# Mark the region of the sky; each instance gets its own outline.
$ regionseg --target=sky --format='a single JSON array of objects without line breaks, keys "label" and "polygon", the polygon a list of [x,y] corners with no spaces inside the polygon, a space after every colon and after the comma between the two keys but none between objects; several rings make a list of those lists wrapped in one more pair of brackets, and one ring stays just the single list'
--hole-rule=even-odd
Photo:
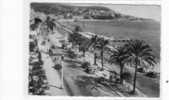
[{"label": "sky", "polygon": [[115,5],[111,4],[73,4],[71,5],[84,6],[93,6],[91,5],[98,6],[104,6],[109,8],[115,11],[123,14],[135,16],[135,17],[148,18],[153,19],[159,22],[161,21],[161,7],[157,5],[121,5],[113,4]]},{"label": "sky", "polygon": [[160,6],[154,5],[147,5],[149,6],[144,5],[140,6],[142,5],[104,5],[107,7],[118,12],[123,13],[121,14],[126,14],[138,17],[147,18],[153,19],[160,22],[161,20],[161,10]]}]

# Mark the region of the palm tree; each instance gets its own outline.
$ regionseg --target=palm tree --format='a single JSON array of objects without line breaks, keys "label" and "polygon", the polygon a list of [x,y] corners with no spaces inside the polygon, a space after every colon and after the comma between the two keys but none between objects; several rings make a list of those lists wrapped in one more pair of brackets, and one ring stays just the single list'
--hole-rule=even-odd
[{"label": "palm tree", "polygon": [[55,22],[54,24],[55,19],[53,19],[49,16],[48,15],[45,21],[45,24],[46,22],[48,33],[51,29],[52,33],[53,31],[56,26]]},{"label": "palm tree", "polygon": [[[70,34],[69,33],[68,40],[68,41],[72,43],[73,46],[78,45],[80,47],[80,45],[81,45],[84,38],[83,38],[81,34],[79,34],[80,28],[80,26],[76,26],[74,30],[72,32],[74,33]],[[79,49],[80,49],[80,48],[79,48]]]},{"label": "palm tree", "polygon": [[120,67],[120,83],[123,84],[123,76],[122,78],[123,73],[123,69],[126,62],[126,60],[128,57],[127,51],[128,52],[126,49],[127,48],[121,47],[117,47],[119,48],[115,48],[117,49],[111,52],[112,54],[110,57],[110,63],[117,63]]},{"label": "palm tree", "polygon": [[75,45],[79,47],[78,49],[80,50],[80,46],[83,42],[83,40],[82,36],[78,33],[74,32],[76,33],[71,34],[70,37],[72,39],[70,39],[73,45]]},{"label": "palm tree", "polygon": [[100,69],[103,70],[104,56],[104,50],[107,44],[109,43],[108,40],[103,39],[105,38],[99,38],[96,44],[96,49],[97,47],[100,51],[101,61],[102,68]]},{"label": "palm tree", "polygon": [[94,65],[98,64],[96,62],[97,55],[95,51],[96,50],[96,46],[98,38],[96,34],[95,36],[92,36],[91,40],[90,40],[92,44],[91,45],[93,44],[94,54]]},{"label": "palm tree", "polygon": [[126,43],[125,47],[128,48],[128,55],[129,53],[128,61],[130,61],[133,65],[134,63],[135,68],[134,77],[133,84],[133,88],[132,93],[135,93],[136,82],[137,74],[137,70],[138,66],[141,67],[142,67],[143,63],[145,65],[154,66],[155,62],[156,64],[155,57],[154,55],[153,55],[151,47],[142,40],[131,40],[133,41],[128,41],[130,42]]},{"label": "palm tree", "polygon": [[77,25],[77,27],[76,25],[73,31],[74,33],[78,32],[77,33],[81,31],[82,31],[81,27]]},{"label": "palm tree", "polygon": [[85,54],[86,52],[89,48],[91,44],[91,41],[89,39],[85,38],[81,38],[81,42],[79,48],[79,50],[83,52],[83,57],[85,57]]}]

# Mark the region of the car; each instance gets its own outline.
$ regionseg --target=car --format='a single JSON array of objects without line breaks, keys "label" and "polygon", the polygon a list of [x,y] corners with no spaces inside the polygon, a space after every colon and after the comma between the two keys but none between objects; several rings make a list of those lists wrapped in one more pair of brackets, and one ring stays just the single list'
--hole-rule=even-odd
[{"label": "car", "polygon": [[157,73],[152,71],[148,72],[144,75],[151,78],[156,78],[157,77]]},{"label": "car", "polygon": [[137,71],[141,73],[145,73],[145,72],[144,68],[138,68]]}]

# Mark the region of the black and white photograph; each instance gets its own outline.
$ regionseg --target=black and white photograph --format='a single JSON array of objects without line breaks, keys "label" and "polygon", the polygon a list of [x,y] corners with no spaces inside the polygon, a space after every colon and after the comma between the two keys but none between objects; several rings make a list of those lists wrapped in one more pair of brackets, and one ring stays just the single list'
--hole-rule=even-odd
[{"label": "black and white photograph", "polygon": [[28,94],[32,96],[65,96],[98,97],[147,97],[160,98],[160,72],[161,38],[161,6],[159,5],[132,4],[92,3],[71,3],[49,2],[51,3],[43,2],[31,2],[29,6],[29,26],[28,43],[29,47],[28,78]]}]

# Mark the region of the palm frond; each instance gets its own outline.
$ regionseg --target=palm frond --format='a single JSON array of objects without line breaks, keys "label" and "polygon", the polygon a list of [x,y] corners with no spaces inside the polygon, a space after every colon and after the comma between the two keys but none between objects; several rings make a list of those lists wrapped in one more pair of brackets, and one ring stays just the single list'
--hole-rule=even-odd
[{"label": "palm frond", "polygon": [[129,42],[124,46],[128,47],[129,53],[131,57],[129,58],[130,60],[132,56],[132,58],[136,59],[137,57],[138,61],[137,64],[140,65],[143,63],[141,62],[145,62],[150,65],[154,65],[156,63],[155,58],[154,54],[153,56],[153,51],[149,45],[148,44],[147,45],[145,41],[141,40],[133,40]]}]

